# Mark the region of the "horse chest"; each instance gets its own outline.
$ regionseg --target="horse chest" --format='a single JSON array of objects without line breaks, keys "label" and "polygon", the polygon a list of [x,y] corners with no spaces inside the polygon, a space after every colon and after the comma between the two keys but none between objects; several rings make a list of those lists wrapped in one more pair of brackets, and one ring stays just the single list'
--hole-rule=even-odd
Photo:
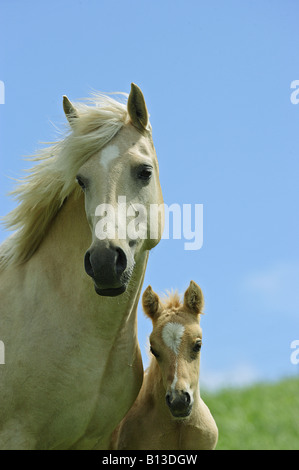
[{"label": "horse chest", "polygon": [[141,386],[143,372],[139,349],[137,347],[136,350],[131,356],[129,361],[127,354],[123,354],[119,357],[116,351],[111,355],[106,362],[104,371],[99,382],[99,386],[94,397],[94,401],[93,405],[89,410],[89,419],[86,428],[72,448],[77,449],[107,449],[109,443],[110,435],[115,428],[130,408],[137,396]]}]

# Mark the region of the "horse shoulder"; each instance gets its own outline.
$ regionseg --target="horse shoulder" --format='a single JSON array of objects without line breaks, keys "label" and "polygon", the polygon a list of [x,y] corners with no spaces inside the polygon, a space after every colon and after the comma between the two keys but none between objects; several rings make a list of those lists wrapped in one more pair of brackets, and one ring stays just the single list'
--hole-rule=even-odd
[{"label": "horse shoulder", "polygon": [[151,436],[153,435],[152,421],[155,414],[155,410],[152,403],[147,394],[144,386],[143,386],[137,398],[131,408],[112,434],[110,443],[111,447],[111,450],[137,450],[150,449]]}]

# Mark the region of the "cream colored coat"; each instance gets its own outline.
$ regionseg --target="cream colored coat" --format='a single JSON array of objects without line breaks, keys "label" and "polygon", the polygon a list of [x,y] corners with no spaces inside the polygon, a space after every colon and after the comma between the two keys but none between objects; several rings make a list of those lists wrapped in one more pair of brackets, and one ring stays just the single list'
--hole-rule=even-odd
[{"label": "cream colored coat", "polygon": [[[126,450],[213,450],[217,444],[218,434],[217,426],[208,408],[200,396],[199,383],[199,371],[200,353],[196,348],[196,344],[201,341],[202,333],[199,323],[199,316],[203,307],[203,298],[201,290],[192,280],[185,294],[183,306],[176,295],[172,296],[163,304],[149,286],[143,294],[143,306],[145,313],[153,320],[153,331],[150,337],[151,348],[156,357],[152,358],[149,368],[146,372],[141,390],[134,405],[112,435],[111,442],[111,449]],[[190,414],[184,417],[177,418],[172,415],[166,403],[166,393],[170,391],[188,392],[192,406]],[[173,326],[164,334],[169,325]]]},{"label": "cream colored coat", "polygon": [[[5,365],[0,365],[0,449],[108,449],[110,434],[132,405],[141,387],[143,371],[137,336],[137,307],[145,272],[149,251],[159,240],[140,240],[130,249],[130,239],[118,241],[130,255],[132,274],[126,292],[118,297],[103,297],[96,294],[92,281],[84,271],[84,254],[89,247],[96,244],[95,227],[97,220],[94,215],[96,206],[108,198],[114,204],[118,195],[126,195],[129,202],[162,203],[156,156],[151,138],[147,113],[142,92],[133,84],[127,110],[109,99],[105,109],[79,106],[77,111],[65,98],[65,110],[72,127],[72,134],[67,141],[53,147],[33,172],[19,192],[20,205],[8,218],[8,225],[17,227],[19,231],[2,245],[0,251],[0,337],[5,346]],[[150,184],[137,194],[129,179],[131,166],[145,158],[153,164],[153,176]],[[119,157],[105,171],[101,162],[101,148],[95,153],[97,132],[101,143],[118,145]],[[84,195],[75,188],[75,174],[83,169],[95,188]],[[84,156],[80,150],[80,144],[82,152],[87,145],[90,155]],[[51,153],[54,149],[62,153],[54,158]],[[115,109],[121,117],[118,121],[114,115]],[[53,207],[61,207],[52,215]],[[110,133],[110,139],[105,134],[107,127]]]}]

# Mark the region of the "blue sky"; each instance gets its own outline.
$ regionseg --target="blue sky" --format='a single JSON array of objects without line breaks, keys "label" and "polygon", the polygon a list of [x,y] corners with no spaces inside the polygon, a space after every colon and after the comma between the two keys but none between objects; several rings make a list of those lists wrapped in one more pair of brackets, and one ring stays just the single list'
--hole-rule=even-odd
[{"label": "blue sky", "polygon": [[[231,384],[243,384],[298,374],[298,367],[290,363],[290,342],[299,339],[299,261],[298,239],[299,106],[291,103],[291,82],[299,79],[299,31],[298,26],[299,4],[294,0],[194,1],[136,1],[54,0],[50,2],[2,0],[0,6],[0,79],[5,85],[5,104],[0,105],[0,216],[4,215],[15,205],[6,195],[13,185],[9,177],[18,177],[29,164],[21,158],[34,152],[42,142],[54,140],[58,134],[52,123],[59,127],[63,126],[62,95],[66,94],[73,100],[88,96],[92,90],[129,92],[132,80],[142,88],[151,116],[154,140],[158,156],[164,200],[168,204],[204,204],[204,245],[199,251],[185,251],[183,240],[163,240],[151,253],[144,286],[150,283],[158,293],[176,287],[183,293],[192,278],[201,285],[206,299],[206,313],[202,320],[204,343],[202,354],[201,381],[207,387],[213,388]],[[139,310],[139,337],[143,351],[152,325]],[[8,235],[1,229],[0,242]]]}]

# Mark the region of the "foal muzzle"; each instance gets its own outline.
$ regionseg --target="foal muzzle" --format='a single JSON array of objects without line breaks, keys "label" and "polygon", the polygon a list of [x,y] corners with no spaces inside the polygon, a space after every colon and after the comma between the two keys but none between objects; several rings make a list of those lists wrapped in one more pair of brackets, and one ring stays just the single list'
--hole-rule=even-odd
[{"label": "foal muzzle", "polygon": [[166,403],[170,410],[172,414],[175,418],[185,418],[189,416],[191,412],[193,403],[190,395],[187,391],[181,390],[174,390],[172,391],[167,391],[165,399],[166,399]]}]

